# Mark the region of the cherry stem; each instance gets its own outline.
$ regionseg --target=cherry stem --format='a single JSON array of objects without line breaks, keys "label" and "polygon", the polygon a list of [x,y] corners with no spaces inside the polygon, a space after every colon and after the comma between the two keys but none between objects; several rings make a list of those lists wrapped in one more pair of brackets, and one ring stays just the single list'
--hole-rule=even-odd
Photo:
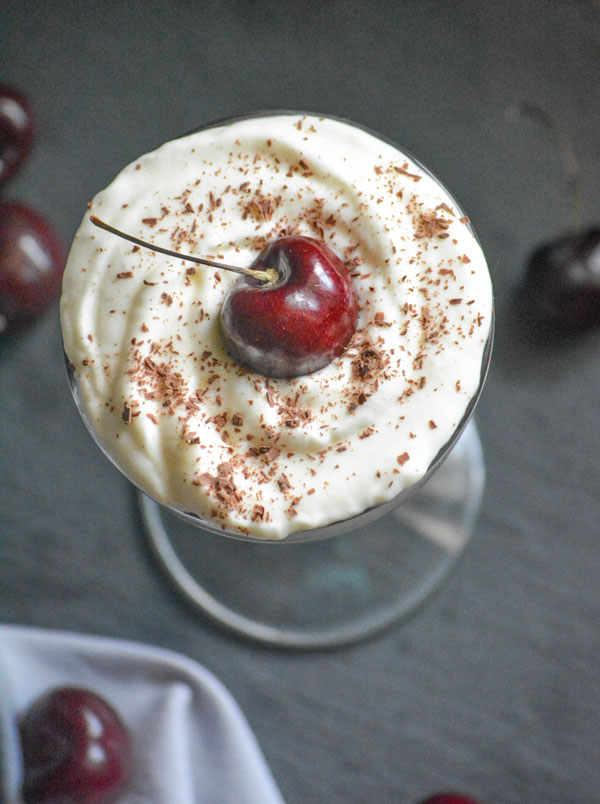
[{"label": "cherry stem", "polygon": [[549,113],[536,105],[525,102],[519,105],[516,110],[520,114],[536,120],[546,127],[555,137],[559,144],[563,163],[571,196],[571,220],[572,228],[575,233],[581,231],[582,219],[582,206],[580,180],[580,170],[572,144],[563,130]]},{"label": "cherry stem", "polygon": [[277,270],[270,268],[260,270],[235,266],[177,252],[140,239],[134,236],[117,229],[92,214],[89,218],[93,224],[106,231],[147,249],[184,260],[253,277],[265,282],[272,283],[276,281],[278,277]]}]

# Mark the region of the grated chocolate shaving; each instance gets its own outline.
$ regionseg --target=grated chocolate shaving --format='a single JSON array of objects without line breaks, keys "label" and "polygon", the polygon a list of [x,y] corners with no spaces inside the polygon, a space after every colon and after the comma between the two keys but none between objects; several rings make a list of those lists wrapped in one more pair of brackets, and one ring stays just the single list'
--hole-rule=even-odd
[{"label": "grated chocolate shaving", "polygon": [[426,238],[431,238],[439,235],[447,230],[451,222],[448,219],[437,216],[434,212],[420,212],[415,227],[415,238],[419,239]]},{"label": "grated chocolate shaving", "polygon": [[249,216],[258,219],[262,219],[269,222],[273,217],[274,212],[277,205],[278,199],[274,199],[269,196],[265,196],[260,190],[257,190],[253,198],[243,206],[243,220]]},{"label": "grated chocolate shaving", "polygon": [[357,347],[359,354],[352,361],[352,377],[357,380],[364,381],[374,379],[383,367],[383,359],[378,350],[374,348],[370,342],[366,342]]},{"label": "grated chocolate shaving", "polygon": [[408,163],[405,163],[405,165],[401,167],[399,166],[394,166],[394,170],[398,173],[406,176],[413,179],[416,182],[420,181],[422,177],[419,175],[410,173],[406,168]]},{"label": "grated chocolate shaving", "polygon": [[239,507],[242,501],[242,497],[233,478],[232,468],[229,463],[223,462],[218,467],[216,476],[204,473],[199,476],[194,484],[203,486],[213,498],[227,509],[232,510]]}]

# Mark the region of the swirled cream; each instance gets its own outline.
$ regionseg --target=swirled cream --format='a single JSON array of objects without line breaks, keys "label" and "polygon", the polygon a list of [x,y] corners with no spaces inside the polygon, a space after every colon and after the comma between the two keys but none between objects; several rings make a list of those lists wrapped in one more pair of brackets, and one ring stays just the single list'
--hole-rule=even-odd
[{"label": "swirled cream", "polygon": [[359,327],[345,352],[321,371],[291,380],[272,379],[243,370],[225,351],[219,329],[219,307],[236,276],[141,248],[94,227],[87,213],[74,239],[64,277],[61,312],[65,352],[73,368],[84,413],[101,446],[134,483],[157,501],[232,531],[264,538],[282,538],[294,531],[315,528],[356,515],[391,498],[423,477],[436,455],[452,436],[480,385],[483,355],[492,319],[492,285],[484,257],[467,221],[443,188],[402,152],[360,128],[329,118],[283,114],[237,121],[174,140],[126,167],[90,204],[90,211],[111,225],[163,247],[236,265],[249,265],[266,244],[284,232],[320,238],[341,256],[352,273],[360,301]]}]

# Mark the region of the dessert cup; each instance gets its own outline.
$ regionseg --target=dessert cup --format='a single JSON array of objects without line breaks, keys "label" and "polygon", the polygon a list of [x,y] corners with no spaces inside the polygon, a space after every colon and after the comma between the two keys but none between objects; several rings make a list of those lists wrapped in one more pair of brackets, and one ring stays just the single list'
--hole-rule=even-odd
[{"label": "dessert cup", "polygon": [[[472,534],[482,497],[485,471],[480,441],[472,416],[483,387],[491,356],[494,324],[493,315],[482,359],[479,385],[457,427],[420,480],[390,500],[351,517],[313,530],[298,530],[279,540],[268,540],[227,530],[199,517],[161,504],[138,488],[139,503],[147,541],[157,561],[181,595],[196,611],[240,636],[273,646],[304,649],[318,649],[344,645],[369,637],[412,613],[439,585],[457,561]],[[79,397],[75,375],[66,358],[70,386],[81,416],[101,450],[123,471],[94,432]],[[446,192],[461,216],[460,207],[442,185],[417,159],[403,151]],[[245,118],[234,118],[202,127],[206,129]],[[380,135],[365,129],[380,139],[398,147]],[[293,112],[269,112],[265,114],[289,114]]]},{"label": "dessert cup", "polygon": [[[221,529],[197,517],[162,505],[140,490],[136,490],[148,545],[168,579],[193,609],[236,634],[264,644],[285,648],[322,649],[350,644],[372,636],[414,612],[434,592],[455,565],[473,533],[485,484],[485,464],[479,436],[472,414],[477,399],[473,400],[460,427],[421,481],[392,499],[355,517],[313,530],[299,531],[277,541],[254,538]],[[91,435],[97,440],[78,398],[72,372],[67,366],[73,396]],[[482,368],[481,391],[489,363],[493,338],[491,331]]]}]

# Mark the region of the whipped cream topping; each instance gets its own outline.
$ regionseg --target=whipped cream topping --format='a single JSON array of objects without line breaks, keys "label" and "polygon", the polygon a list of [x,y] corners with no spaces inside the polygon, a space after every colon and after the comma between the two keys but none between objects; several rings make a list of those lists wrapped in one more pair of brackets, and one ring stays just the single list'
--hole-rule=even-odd
[{"label": "whipped cream topping", "polygon": [[[129,165],[92,201],[73,242],[64,276],[61,315],[65,353],[72,365],[84,414],[100,445],[128,477],[155,500],[232,531],[263,538],[282,538],[294,531],[316,528],[350,517],[391,498],[420,479],[453,434],[480,385],[482,362],[492,320],[492,289],[484,256],[463,214],[441,186],[401,151],[360,128],[332,119],[288,113],[240,120],[175,140]],[[271,379],[240,368],[225,351],[219,329],[219,308],[236,275],[173,258],[135,246],[93,226],[89,213],[128,233],[170,249],[248,267],[263,248],[280,234],[301,234],[323,240],[346,262],[360,298],[358,329],[344,353],[318,373],[289,380]]]}]

